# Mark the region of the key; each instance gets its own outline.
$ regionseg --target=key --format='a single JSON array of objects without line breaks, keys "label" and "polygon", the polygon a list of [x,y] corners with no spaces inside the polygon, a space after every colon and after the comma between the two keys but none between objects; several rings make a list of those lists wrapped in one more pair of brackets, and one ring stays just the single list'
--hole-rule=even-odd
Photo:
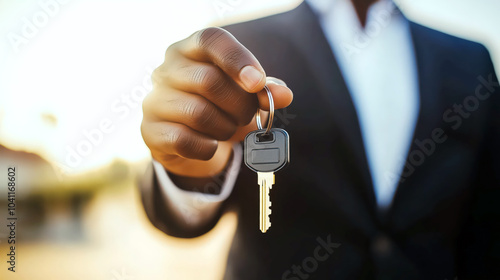
[{"label": "key", "polygon": [[289,149],[289,135],[284,129],[273,128],[266,134],[266,130],[258,130],[251,132],[245,137],[244,146],[244,159],[246,166],[257,173],[258,181],[260,188],[260,212],[259,219],[261,232],[264,233],[271,227],[270,217],[271,211],[270,190],[275,182],[275,178],[274,173],[286,166],[290,160]]}]

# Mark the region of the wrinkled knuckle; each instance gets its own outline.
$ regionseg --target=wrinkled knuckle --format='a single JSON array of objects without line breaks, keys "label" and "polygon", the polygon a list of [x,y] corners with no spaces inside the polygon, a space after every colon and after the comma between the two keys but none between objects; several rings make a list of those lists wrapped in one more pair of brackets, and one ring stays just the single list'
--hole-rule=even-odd
[{"label": "wrinkled knuckle", "polygon": [[199,86],[199,90],[203,93],[207,93],[211,92],[215,90],[220,86],[221,80],[219,74],[216,69],[200,67],[195,71],[194,76],[193,78],[195,83]]},{"label": "wrinkled knuckle", "polygon": [[199,47],[203,49],[209,48],[218,42],[219,39],[224,38],[227,32],[227,31],[217,27],[211,27],[203,30],[198,33],[198,35],[197,42]]},{"label": "wrinkled knuckle", "polygon": [[194,114],[195,114],[196,106],[197,106],[195,102],[188,100],[182,100],[182,103],[180,109],[181,115],[187,117],[185,118],[189,120],[192,119]]},{"label": "wrinkled knuckle", "polygon": [[223,60],[226,65],[238,65],[241,59],[245,54],[245,52],[243,49],[236,47],[232,47],[225,51],[223,55],[222,53],[222,62]]},{"label": "wrinkled knuckle", "polygon": [[188,133],[184,133],[180,134],[175,143],[174,148],[175,153],[184,157],[190,158],[194,158],[199,157],[202,153],[203,155],[203,145],[201,140],[199,139],[187,134]]},{"label": "wrinkled knuckle", "polygon": [[190,153],[191,149],[191,143],[187,137],[178,137],[178,139],[175,143],[174,145],[174,149],[175,153],[182,156],[186,156]]},{"label": "wrinkled knuckle", "polygon": [[182,112],[182,113],[186,118],[191,125],[197,126],[202,125],[204,121],[205,115],[204,115],[207,110],[207,106],[209,106],[208,102],[201,99],[201,97],[198,97],[188,101],[183,105]]},{"label": "wrinkled knuckle", "polygon": [[204,127],[208,125],[211,125],[210,121],[211,121],[216,113],[216,109],[207,102],[195,102],[195,103],[190,111],[191,113],[190,117],[191,119],[193,124],[198,127]]},{"label": "wrinkled knuckle", "polygon": [[181,155],[185,155],[186,151],[189,151],[189,136],[183,128],[177,128],[175,129],[170,130],[164,135],[165,139],[165,142],[171,145],[172,149],[173,149],[174,153]]}]

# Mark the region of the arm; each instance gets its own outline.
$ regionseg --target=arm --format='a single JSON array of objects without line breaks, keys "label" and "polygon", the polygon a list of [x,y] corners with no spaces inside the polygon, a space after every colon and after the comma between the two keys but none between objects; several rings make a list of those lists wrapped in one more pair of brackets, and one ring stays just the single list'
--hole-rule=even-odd
[{"label": "arm", "polygon": [[[168,47],[165,57],[165,62],[153,72],[153,90],[145,99],[143,105],[144,116],[141,129],[144,140],[156,162],[141,187],[144,206],[152,223],[168,234],[184,237],[197,236],[209,230],[216,222],[220,216],[222,201],[230,192],[230,188],[223,188],[218,199],[212,194],[201,194],[207,185],[230,185],[228,179],[235,178],[238,171],[232,169],[233,165],[229,165],[234,145],[240,142],[248,132],[257,129],[253,118],[258,106],[267,111],[269,105],[266,93],[263,88],[266,83],[265,73],[256,58],[228,32],[219,28],[209,28],[195,33],[189,37]],[[274,84],[268,84],[273,93],[276,108],[283,108],[291,103],[292,93],[283,83],[274,78]],[[189,212],[190,202],[203,205],[195,216]],[[221,174],[226,174],[226,183],[213,181]],[[206,199],[210,200],[214,203],[198,203]],[[186,224],[186,216],[191,222]]]},{"label": "arm", "polygon": [[240,168],[242,157],[242,150],[240,145],[235,145],[232,159],[227,168],[224,172],[213,178],[201,179],[203,186],[196,190],[185,190],[178,187],[160,163],[153,160],[152,164],[149,168],[145,177],[150,182],[142,182],[141,187],[141,194],[143,205],[150,222],[165,233],[172,236],[186,238],[199,236],[209,231],[216,223],[220,217],[222,210],[222,205],[232,192]]}]

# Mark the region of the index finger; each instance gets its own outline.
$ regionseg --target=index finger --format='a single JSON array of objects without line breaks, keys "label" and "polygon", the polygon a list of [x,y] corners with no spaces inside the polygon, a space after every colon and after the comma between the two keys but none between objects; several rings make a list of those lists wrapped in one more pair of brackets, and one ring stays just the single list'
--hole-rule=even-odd
[{"label": "index finger", "polygon": [[263,89],[266,81],[266,75],[264,70],[255,56],[232,35],[227,31],[221,28],[213,27],[196,32],[186,39],[177,43],[172,46],[176,51],[193,60],[205,62],[210,62],[216,65],[236,82],[244,91],[255,93]]}]

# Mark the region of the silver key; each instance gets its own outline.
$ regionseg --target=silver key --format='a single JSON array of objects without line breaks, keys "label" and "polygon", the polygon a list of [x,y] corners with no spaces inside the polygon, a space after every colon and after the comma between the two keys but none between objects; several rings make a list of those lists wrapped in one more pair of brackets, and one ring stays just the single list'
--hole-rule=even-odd
[{"label": "silver key", "polygon": [[272,128],[267,136],[264,130],[253,131],[246,136],[244,145],[245,153],[244,151],[245,164],[251,169],[257,173],[258,181],[260,188],[260,228],[263,233],[267,231],[271,225],[269,216],[271,213],[270,191],[275,182],[275,178],[274,173],[288,164],[289,160],[289,137],[287,132],[282,129]]},{"label": "silver key", "polygon": [[256,115],[256,119],[259,130],[251,132],[245,137],[244,146],[244,160],[246,165],[253,171],[257,172],[258,182],[260,189],[260,211],[259,220],[261,232],[265,233],[270,228],[271,224],[270,220],[271,208],[270,191],[275,182],[275,178],[274,173],[288,164],[290,158],[289,153],[289,134],[283,129],[272,128],[272,124],[274,115],[274,106],[270,90],[265,86],[269,98],[270,110],[268,125],[266,129],[262,129],[262,125],[260,119],[260,109]]}]

